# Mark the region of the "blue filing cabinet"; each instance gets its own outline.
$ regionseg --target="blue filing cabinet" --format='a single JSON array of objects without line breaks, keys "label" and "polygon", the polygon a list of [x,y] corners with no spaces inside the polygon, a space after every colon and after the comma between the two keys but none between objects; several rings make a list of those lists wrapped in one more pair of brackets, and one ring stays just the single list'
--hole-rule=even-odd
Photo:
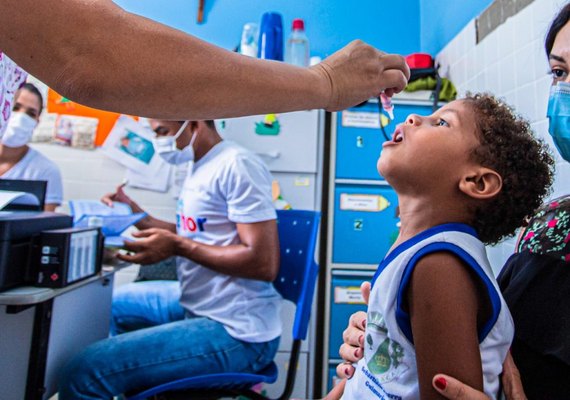
[{"label": "blue filing cabinet", "polygon": [[[397,198],[395,192],[379,174],[376,165],[385,139],[380,128],[381,119],[377,101],[371,100],[363,105],[332,114],[330,178],[328,204],[327,254],[323,350],[322,393],[328,392],[335,382],[337,364],[341,362],[338,351],[342,341],[342,333],[347,325],[350,315],[359,310],[366,310],[359,289],[362,282],[371,279],[378,265],[393,244],[398,235]],[[428,101],[399,100],[394,98],[394,122],[382,117],[385,132],[390,138],[398,123],[404,122],[409,114],[427,115],[432,113],[432,103]]]},{"label": "blue filing cabinet", "polygon": [[335,188],[332,263],[363,264],[378,264],[392,245],[398,234],[397,199],[396,193],[390,186],[365,184],[337,184]]}]

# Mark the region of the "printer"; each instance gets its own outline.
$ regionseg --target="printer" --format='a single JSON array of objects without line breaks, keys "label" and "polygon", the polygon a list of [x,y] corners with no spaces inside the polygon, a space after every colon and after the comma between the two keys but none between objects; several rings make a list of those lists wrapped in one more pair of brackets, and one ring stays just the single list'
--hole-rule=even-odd
[{"label": "printer", "polygon": [[36,211],[0,211],[0,290],[5,290],[12,287],[24,284],[34,284],[37,260],[34,256],[34,243],[40,238],[43,231],[72,227],[72,216],[50,212]]}]

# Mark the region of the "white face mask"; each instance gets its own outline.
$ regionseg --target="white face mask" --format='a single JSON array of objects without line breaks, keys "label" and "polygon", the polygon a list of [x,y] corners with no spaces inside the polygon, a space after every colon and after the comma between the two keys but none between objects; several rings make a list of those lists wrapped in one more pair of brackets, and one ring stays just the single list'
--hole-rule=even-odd
[{"label": "white face mask", "polygon": [[193,161],[195,156],[193,146],[193,144],[197,136],[194,131],[189,144],[184,149],[178,149],[176,146],[176,140],[182,133],[189,123],[189,121],[186,121],[177,132],[174,136],[163,136],[154,139],[153,143],[156,151],[161,157],[164,160],[168,163],[173,165],[177,165]]},{"label": "white face mask", "polygon": [[34,130],[37,125],[37,121],[25,113],[21,112],[13,112],[9,120],[4,134],[1,139],[3,145],[13,148],[24,146],[30,141]]}]

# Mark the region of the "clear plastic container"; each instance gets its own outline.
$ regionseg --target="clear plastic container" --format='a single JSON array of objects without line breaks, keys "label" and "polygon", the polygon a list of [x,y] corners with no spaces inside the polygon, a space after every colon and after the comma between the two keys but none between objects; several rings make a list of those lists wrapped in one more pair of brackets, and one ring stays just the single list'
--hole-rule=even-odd
[{"label": "clear plastic container", "polygon": [[309,42],[304,29],[304,21],[301,19],[295,19],[293,22],[292,31],[287,41],[285,59],[285,61],[291,64],[303,67],[309,66]]},{"label": "clear plastic container", "polygon": [[246,23],[243,28],[241,40],[240,45],[240,52],[241,54],[253,57],[257,57],[258,51],[258,44],[259,28],[257,24],[253,23]]}]

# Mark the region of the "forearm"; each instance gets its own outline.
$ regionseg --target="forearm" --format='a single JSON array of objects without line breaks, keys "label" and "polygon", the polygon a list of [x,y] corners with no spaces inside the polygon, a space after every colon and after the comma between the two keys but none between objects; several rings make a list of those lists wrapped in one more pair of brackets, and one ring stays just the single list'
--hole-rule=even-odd
[{"label": "forearm", "polygon": [[0,48],[25,69],[65,96],[92,107],[136,115],[168,119],[208,119],[237,116],[253,113],[281,112],[325,107],[331,99],[331,84],[320,72],[276,62],[269,62],[239,55],[214,46],[181,32],[123,10],[106,0],[3,0],[0,15]]},{"label": "forearm", "polygon": [[275,279],[277,270],[274,266],[270,256],[256,251],[252,248],[242,244],[223,246],[214,246],[205,244],[179,237],[177,248],[176,255],[189,259],[201,265],[223,274],[243,278],[270,281]]},{"label": "forearm", "polygon": [[[176,224],[165,221],[154,217],[147,213],[145,217],[135,224],[137,229],[142,230],[154,228],[163,229],[176,233]],[[135,202],[131,200],[128,204],[133,212],[134,213],[146,213],[146,211]]]},{"label": "forearm", "polygon": [[153,228],[164,229],[174,233],[176,233],[176,224],[167,222],[168,221],[161,220],[151,216],[152,215],[147,215],[147,216],[134,225],[140,230],[150,229]]}]

